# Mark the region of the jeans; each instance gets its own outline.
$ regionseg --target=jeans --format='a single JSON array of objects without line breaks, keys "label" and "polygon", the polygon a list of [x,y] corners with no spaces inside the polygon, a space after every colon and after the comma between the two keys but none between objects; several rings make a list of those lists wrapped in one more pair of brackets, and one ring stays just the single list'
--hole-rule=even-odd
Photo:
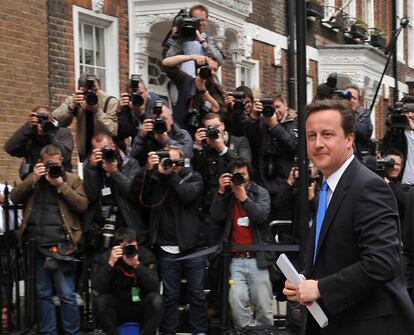
[{"label": "jeans", "polygon": [[181,254],[170,254],[161,250],[159,255],[161,275],[163,285],[164,313],[159,330],[163,334],[176,334],[176,331],[179,319],[179,310],[180,292],[182,273],[187,280],[188,297],[190,306],[189,315],[189,319],[192,330],[192,334],[206,334],[208,329],[207,308],[207,301],[204,291],[204,287],[206,260],[206,256],[202,256],[184,260],[175,261],[175,259],[181,257]]},{"label": "jeans", "polygon": [[54,286],[60,301],[61,315],[62,323],[65,334],[72,335],[78,334],[80,330],[80,314],[75,292],[75,269],[67,271],[61,265],[55,270],[49,270],[44,267],[45,257],[38,254],[36,256],[36,298],[38,322],[38,330],[41,335],[57,335],[55,306],[52,300]]},{"label": "jeans", "polygon": [[[236,327],[255,326],[262,326],[273,325],[273,318],[272,303],[273,297],[271,284],[268,269],[259,269],[255,258],[248,259],[242,258],[233,258],[230,267],[230,278],[233,282],[230,286],[229,301],[232,313],[233,322]],[[255,321],[251,308],[253,305],[255,308]]]}]

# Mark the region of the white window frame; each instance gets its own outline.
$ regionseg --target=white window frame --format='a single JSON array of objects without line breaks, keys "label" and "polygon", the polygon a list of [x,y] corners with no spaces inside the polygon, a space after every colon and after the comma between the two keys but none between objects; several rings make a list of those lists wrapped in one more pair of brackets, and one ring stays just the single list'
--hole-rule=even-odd
[{"label": "white window frame", "polygon": [[408,62],[407,62],[409,67],[414,68],[414,16],[414,2],[409,0],[408,5],[408,15],[410,22],[409,21],[408,32],[408,41],[407,39],[408,47]]},{"label": "white window frame", "polygon": [[75,86],[80,75],[79,48],[79,24],[80,22],[104,28],[104,50],[105,64],[107,68],[105,75],[105,92],[111,95],[118,97],[119,95],[119,46],[118,23],[118,19],[114,17],[100,13],[95,12],[84,8],[72,5],[73,19],[74,54],[75,77]]},{"label": "white window frame", "polygon": [[240,86],[241,84],[241,69],[242,67],[246,68],[250,70],[250,79],[251,83],[246,83],[246,86],[250,87],[253,90],[259,90],[260,86],[259,71],[259,61],[254,59],[247,59],[243,58],[236,64],[235,65],[236,71],[235,76],[236,74],[236,87]]},{"label": "white window frame", "polygon": [[365,22],[368,26],[368,28],[375,28],[374,8],[374,0],[364,0],[364,20]]},{"label": "white window frame", "polygon": [[[404,62],[404,30],[402,30],[398,38],[397,43],[397,59],[402,62]],[[393,28],[396,29],[400,26],[399,23],[401,19],[404,15],[404,1],[402,0],[397,0],[396,3],[397,23],[397,27]]]},{"label": "white window frame", "polygon": [[314,97],[313,88],[313,78],[309,76],[307,76],[306,83],[307,101],[308,104],[311,103]]},{"label": "white window frame", "polygon": [[[356,18],[356,2],[355,0],[351,0],[348,5],[349,6],[343,7],[344,12],[345,12],[352,18]],[[348,0],[344,0],[343,2],[345,5]]]}]

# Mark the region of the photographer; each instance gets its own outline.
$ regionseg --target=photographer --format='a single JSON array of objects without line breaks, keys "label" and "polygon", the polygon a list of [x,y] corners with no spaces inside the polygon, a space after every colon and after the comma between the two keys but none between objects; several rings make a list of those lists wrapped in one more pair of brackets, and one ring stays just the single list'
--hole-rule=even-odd
[{"label": "photographer", "polygon": [[119,228],[114,235],[113,247],[108,252],[100,264],[94,279],[98,295],[94,298],[95,302],[98,327],[105,331],[109,335],[117,335],[116,326],[125,322],[135,321],[140,323],[140,334],[147,335],[155,335],[162,315],[162,299],[159,293],[159,282],[156,265],[156,258],[149,250],[137,244],[135,232],[128,228]]},{"label": "photographer", "polygon": [[[178,90],[178,97],[174,109],[174,118],[179,125],[187,129],[193,135],[198,126],[203,116],[209,112],[218,113],[221,111],[223,103],[223,94],[219,83],[216,74],[219,64],[213,59],[209,57],[197,55],[178,55],[163,59],[163,63],[166,74],[174,83]],[[179,65],[187,61],[193,61],[196,66],[196,74],[195,78],[180,69]]]},{"label": "photographer", "polygon": [[32,173],[20,184],[15,187],[10,194],[10,199],[15,203],[24,203],[23,222],[19,229],[19,236],[25,240],[36,239],[37,247],[35,258],[36,273],[37,329],[40,334],[57,334],[55,306],[52,300],[54,288],[60,298],[62,323],[65,334],[76,335],[80,332],[80,316],[75,291],[75,281],[76,265],[74,255],[76,244],[80,239],[81,235],[79,215],[86,211],[88,203],[82,183],[78,176],[64,171],[62,167],[63,158],[60,149],[52,145],[48,145],[40,151],[40,161],[35,165]]},{"label": "photographer", "polygon": [[[391,120],[391,126],[384,136],[383,141],[383,147],[384,151],[394,148],[401,152],[405,158],[400,177],[403,184],[414,185],[414,154],[412,148],[414,148],[414,97],[410,96],[406,96],[401,101],[401,106],[394,111]],[[393,120],[396,120],[400,122],[394,122]],[[406,122],[401,122],[403,120]]]},{"label": "photographer", "polygon": [[[173,23],[173,27],[166,42],[163,46],[163,58],[179,55],[205,55],[215,60],[219,65],[223,64],[224,58],[222,53],[212,38],[205,33],[205,31],[208,25],[208,8],[200,4],[191,7],[189,13],[189,18],[184,11],[180,12]],[[181,66],[182,70],[194,78],[196,75],[196,69],[193,62],[186,62]],[[190,20],[189,24],[185,23]]]},{"label": "photographer", "polygon": [[117,135],[118,128],[117,119],[117,113],[118,103],[116,98],[107,95],[104,91],[100,90],[98,79],[92,75],[88,75],[84,73],[79,77],[78,84],[78,88],[72,95],[67,97],[63,103],[52,113],[54,117],[62,127],[69,127],[75,117],[77,122],[76,136],[78,153],[81,161],[85,161],[91,150],[91,138],[98,133],[105,133],[113,137]]},{"label": "photographer", "polygon": [[202,175],[205,185],[205,193],[203,197],[203,208],[207,218],[213,196],[217,192],[219,176],[229,170],[229,166],[233,159],[237,157],[245,158],[250,164],[251,160],[251,153],[249,144],[246,138],[233,136],[225,131],[225,127],[221,117],[219,114],[210,113],[205,115],[202,121],[203,128],[199,128],[195,134],[195,139],[193,161],[194,169]]},{"label": "photographer", "polygon": [[191,136],[186,130],[181,128],[175,123],[171,110],[166,106],[165,101],[157,100],[152,112],[152,118],[146,118],[141,126],[138,134],[134,140],[131,151],[131,156],[138,160],[141,166],[146,165],[147,156],[149,152],[159,150],[168,145],[176,146],[183,150],[185,156],[190,158],[192,155],[192,150],[193,142]]},{"label": "photographer", "polygon": [[[231,173],[224,173],[219,178],[219,188],[214,197],[210,210],[211,218],[222,227],[223,235],[221,240],[243,245],[265,245],[275,243],[270,233],[268,222],[268,217],[270,210],[270,199],[269,194],[266,190],[250,180],[251,170],[249,163],[241,158],[236,158],[230,166]],[[232,283],[230,286],[229,301],[235,327],[244,327],[254,324],[258,326],[273,326],[272,299],[272,287],[268,269],[274,260],[273,252],[255,251],[233,251],[230,269],[230,279]],[[255,313],[252,313],[250,306],[255,306]]]},{"label": "photographer", "polygon": [[128,91],[121,94],[118,105],[117,122],[118,120],[118,131],[116,143],[126,153],[125,143],[125,139],[131,137],[131,143],[133,143],[134,139],[138,133],[143,121],[149,117],[156,101],[161,99],[158,95],[152,92],[149,92],[143,81],[138,76],[133,74],[130,82],[128,86]]},{"label": "photographer", "polygon": [[161,321],[160,330],[161,334],[175,334],[178,325],[179,317],[180,288],[182,275],[187,279],[187,293],[190,306],[189,319],[193,334],[207,334],[208,325],[207,318],[207,303],[204,291],[206,256],[197,256],[182,260],[176,260],[181,257],[200,250],[205,246],[205,233],[207,229],[200,219],[198,209],[198,201],[203,192],[203,183],[201,175],[185,166],[184,154],[180,149],[173,147],[166,147],[165,150],[148,153],[147,169],[141,198],[146,206],[151,206],[149,235],[150,245],[158,247],[158,257],[163,288],[163,295],[165,312]]},{"label": "photographer", "polygon": [[27,121],[9,138],[5,144],[5,151],[12,156],[25,158],[20,167],[20,176],[23,180],[29,173],[33,171],[33,166],[39,161],[41,148],[49,144],[56,146],[61,150],[64,159],[63,164],[65,171],[70,172],[72,171],[71,157],[74,143],[70,129],[61,128],[57,125],[57,121],[53,120],[52,114],[48,107],[42,106],[37,106],[30,113]]},{"label": "photographer", "polygon": [[93,264],[97,257],[111,247],[115,229],[122,227],[128,227],[134,231],[140,245],[146,242],[147,232],[141,217],[136,195],[132,191],[133,181],[140,172],[139,165],[135,159],[126,156],[122,151],[118,149],[109,135],[99,134],[92,138],[92,152],[84,169],[84,183],[86,193],[90,202],[88,210],[84,217],[84,241],[86,252],[91,256]]}]

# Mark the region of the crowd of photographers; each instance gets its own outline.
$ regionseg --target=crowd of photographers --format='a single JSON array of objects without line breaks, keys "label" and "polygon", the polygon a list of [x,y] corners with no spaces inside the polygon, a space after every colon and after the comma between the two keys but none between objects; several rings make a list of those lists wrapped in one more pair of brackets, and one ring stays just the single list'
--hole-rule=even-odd
[{"label": "crowd of photographers", "polygon": [[[191,330],[193,334],[206,334],[208,330],[208,307],[212,315],[221,309],[219,298],[222,279],[220,253],[205,255],[202,250],[228,241],[236,245],[255,245],[257,249],[233,248],[229,268],[229,303],[234,327],[273,326],[272,298],[275,288],[273,266],[276,255],[259,247],[275,244],[278,222],[291,222],[296,236],[277,235],[277,242],[305,244],[308,226],[294,228],[298,209],[296,204],[298,171],[296,164],[298,134],[296,112],[288,107],[282,94],[258,99],[249,87],[241,86],[224,93],[215,74],[223,60],[223,55],[212,38],[205,33],[208,22],[208,8],[196,4],[188,14],[180,12],[163,44],[163,65],[178,93],[168,101],[150,91],[137,75],[133,75],[127,88],[118,99],[103,92],[98,79],[92,75],[81,74],[77,89],[53,112],[42,106],[35,107],[26,121],[7,141],[5,149],[10,155],[23,158],[20,173],[22,181],[11,193],[12,202],[25,204],[24,217],[19,233],[23,240],[33,239],[37,241],[36,268],[36,291],[39,334],[57,334],[53,298],[55,293],[60,297],[63,329],[66,334],[77,334],[81,331],[76,299],[76,267],[82,259],[83,275],[91,274],[94,314],[98,326],[108,334],[116,334],[116,326],[127,321],[139,321],[142,334],[175,334],[179,321],[181,278],[186,277]],[[414,211],[407,205],[414,197],[414,101],[407,98],[394,108],[382,145],[372,141],[372,127],[369,110],[363,109],[360,89],[352,84],[338,91],[335,77],[331,76],[327,82],[318,87],[317,99],[334,98],[348,99],[358,117],[356,131],[356,156],[385,179],[398,199],[408,284],[411,289],[412,228]],[[72,172],[71,160],[74,141],[69,126],[76,118],[76,147],[83,166],[83,181]],[[309,200],[311,211],[320,180],[317,169],[311,168],[309,174]],[[204,295],[206,286],[210,288],[209,296]]]}]

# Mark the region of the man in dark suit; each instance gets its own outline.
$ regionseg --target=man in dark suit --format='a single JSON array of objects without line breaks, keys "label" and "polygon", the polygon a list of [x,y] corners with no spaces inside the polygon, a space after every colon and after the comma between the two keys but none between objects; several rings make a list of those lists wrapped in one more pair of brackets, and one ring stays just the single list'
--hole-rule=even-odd
[{"label": "man in dark suit", "polygon": [[317,301],[328,316],[329,325],[321,330],[310,315],[306,323],[306,334],[381,334],[414,334],[414,310],[402,278],[397,205],[391,190],[383,180],[365,167],[355,158],[353,149],[355,118],[349,103],[337,100],[315,101],[307,107],[306,131],[308,156],[323,173],[324,181],[319,198],[318,211],[310,232],[305,271],[306,280],[302,280],[298,286],[286,281],[284,292],[290,300],[298,301],[305,306]]}]

